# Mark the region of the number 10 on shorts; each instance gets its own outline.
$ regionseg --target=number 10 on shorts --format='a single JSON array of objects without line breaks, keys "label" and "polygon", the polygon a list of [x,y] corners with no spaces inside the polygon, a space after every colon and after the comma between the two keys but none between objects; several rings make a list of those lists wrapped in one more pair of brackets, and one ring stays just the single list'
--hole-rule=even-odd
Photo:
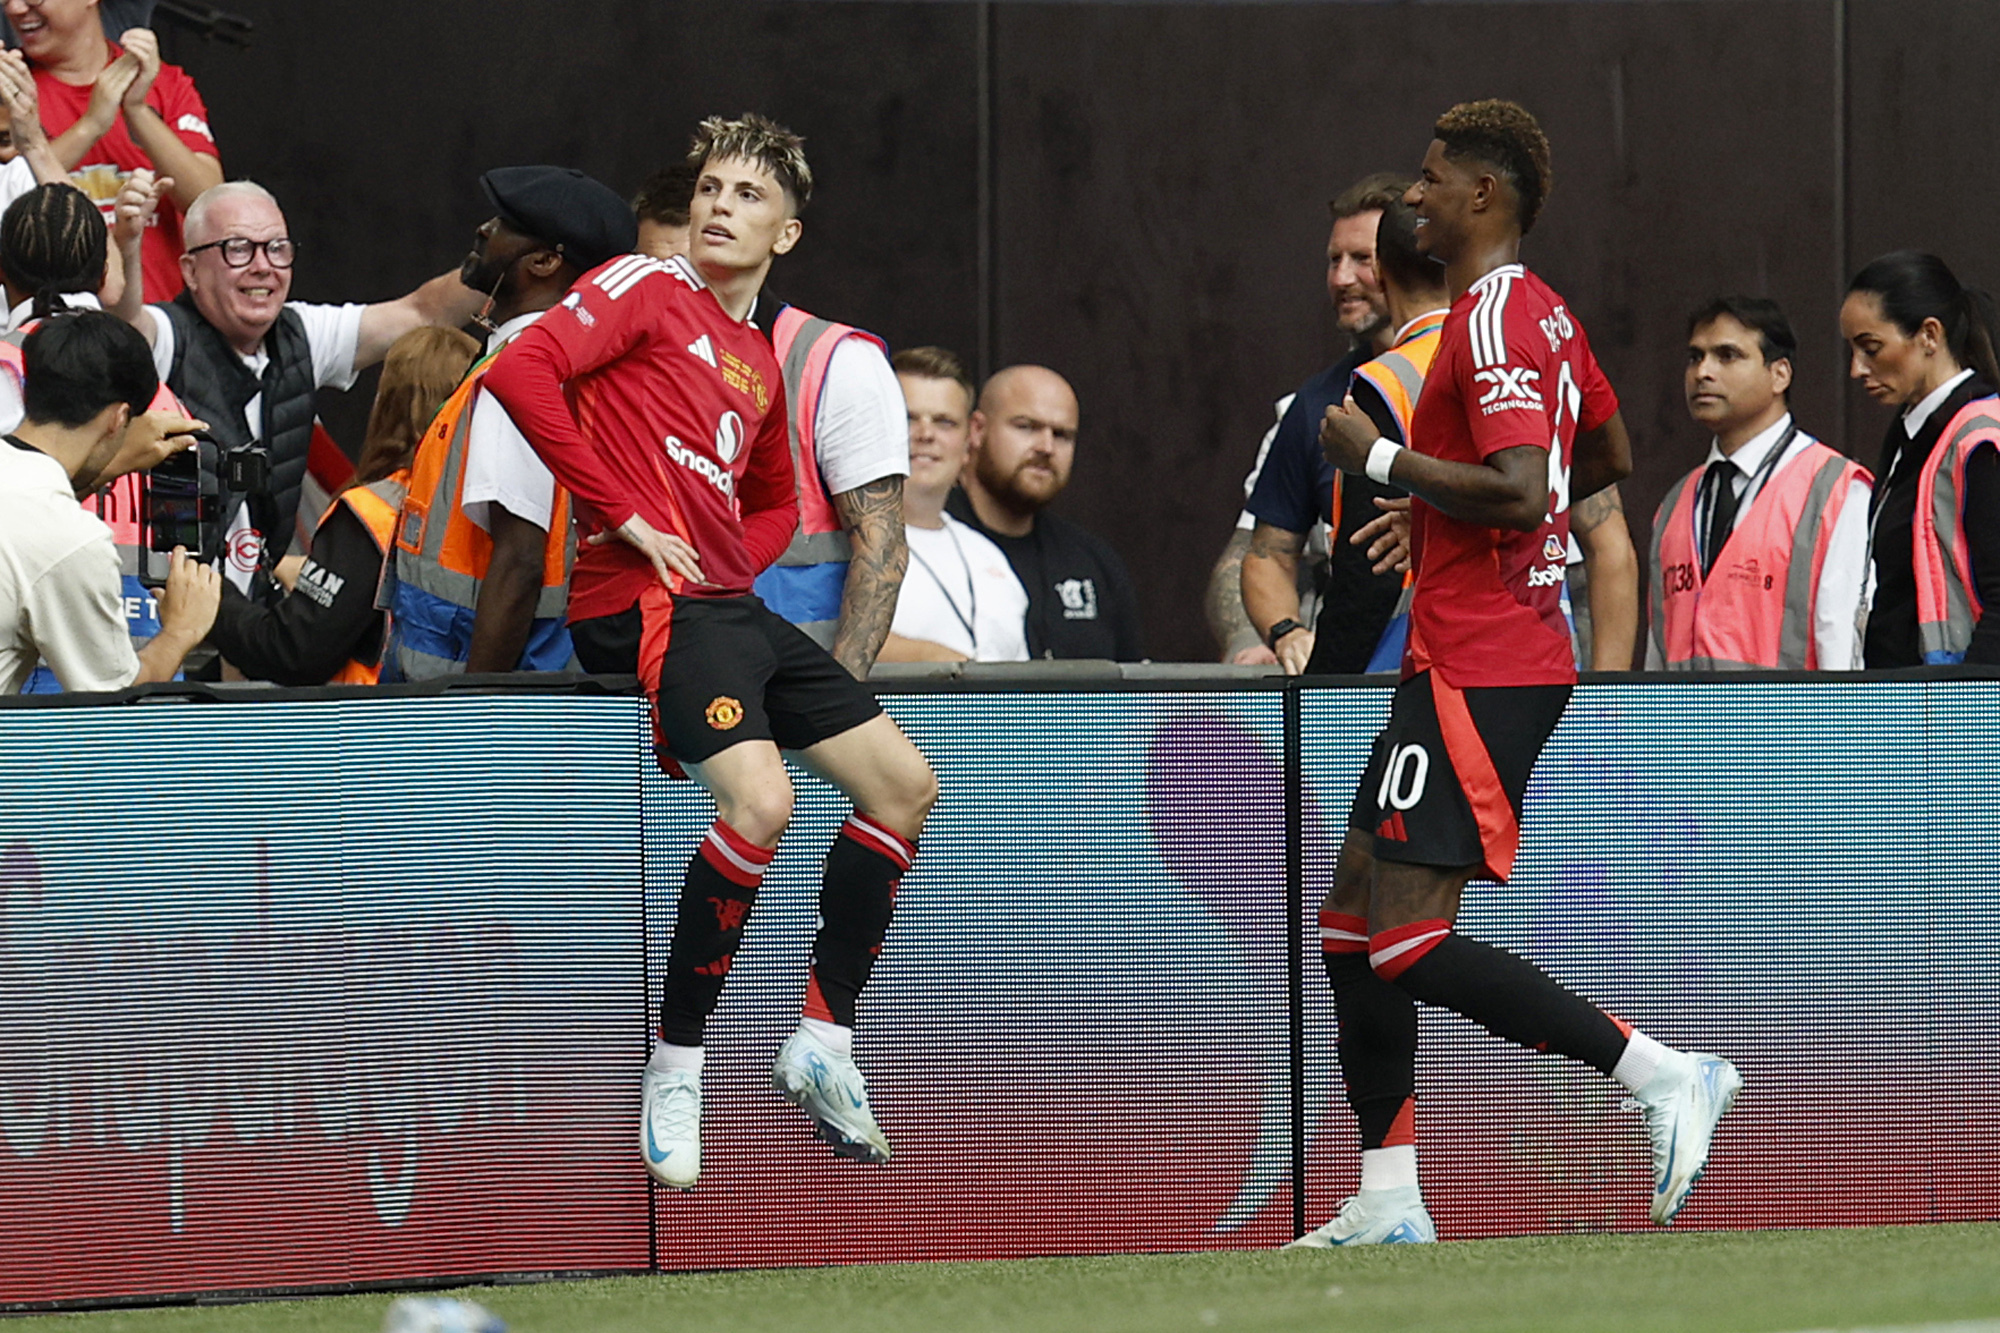
[{"label": "number 10 on shorts", "polygon": [[1428,753],[1422,745],[1413,743],[1394,747],[1387,755],[1377,799],[1378,808],[1408,811],[1419,803],[1425,790],[1430,764]]}]

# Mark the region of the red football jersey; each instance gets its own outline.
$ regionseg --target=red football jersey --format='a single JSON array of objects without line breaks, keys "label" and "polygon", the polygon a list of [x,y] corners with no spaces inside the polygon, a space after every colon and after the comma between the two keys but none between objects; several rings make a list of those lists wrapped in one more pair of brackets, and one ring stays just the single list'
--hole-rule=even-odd
[{"label": "red football jersey", "polygon": [[1475,465],[1504,449],[1532,446],[1549,452],[1549,501],[1543,525],[1527,534],[1457,520],[1416,498],[1412,504],[1413,592],[1405,677],[1430,668],[1453,687],[1559,684],[1576,680],[1570,634],[1561,606],[1569,533],[1569,476],[1575,435],[1602,426],[1618,409],[1617,399],[1591,352],[1583,328],[1552,289],[1517,263],[1487,273],[1453,304],[1413,418],[1411,447],[1433,457]]},{"label": "red football jersey", "polygon": [[[488,369],[484,383],[578,504],[580,535],[616,527],[636,513],[658,530],[680,536],[696,550],[707,585],[674,583],[674,596],[715,597],[748,594],[756,576],[783,552],[797,523],[797,500],[780,369],[760,332],[729,317],[689,262],[628,255],[610,261],[580,278],[562,302],[514,339]],[[657,574],[638,549],[616,539],[594,546],[580,541],[570,589],[571,621],[626,611]]]},{"label": "red football jersey", "polygon": [[[115,197],[131,171],[147,167],[164,176],[132,138],[125,118],[121,113],[104,136],[92,144],[71,174],[77,186],[98,203],[108,225],[112,222]],[[207,121],[207,109],[192,79],[178,66],[163,63],[145,99],[189,150],[217,157],[218,152]],[[182,250],[182,212],[170,198],[163,198],[142,240],[145,301],[169,301],[184,288],[178,263]],[[92,85],[67,85],[39,67],[35,71],[41,121],[52,139],[71,127],[87,110]],[[124,52],[114,41],[109,44],[109,59],[114,60]]]}]

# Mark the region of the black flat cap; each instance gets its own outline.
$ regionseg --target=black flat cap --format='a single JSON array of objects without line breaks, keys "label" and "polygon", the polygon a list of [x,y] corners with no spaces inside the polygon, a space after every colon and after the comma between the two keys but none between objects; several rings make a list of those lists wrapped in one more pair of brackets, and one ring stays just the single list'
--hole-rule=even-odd
[{"label": "black flat cap", "polygon": [[481,185],[500,217],[518,232],[561,247],[565,256],[585,271],[635,249],[637,242],[636,218],[628,202],[606,186],[576,169],[538,165],[495,168],[481,176]]}]

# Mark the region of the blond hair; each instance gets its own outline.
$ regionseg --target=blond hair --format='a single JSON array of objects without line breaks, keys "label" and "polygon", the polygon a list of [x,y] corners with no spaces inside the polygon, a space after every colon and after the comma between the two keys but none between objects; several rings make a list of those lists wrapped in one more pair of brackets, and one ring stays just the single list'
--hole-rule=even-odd
[{"label": "blond hair", "polygon": [[687,162],[698,172],[711,160],[733,158],[754,162],[774,176],[789,197],[794,214],[801,212],[809,200],[813,186],[812,175],[803,150],[803,138],[769,118],[748,111],[734,121],[715,115],[701,121],[693,137]]}]

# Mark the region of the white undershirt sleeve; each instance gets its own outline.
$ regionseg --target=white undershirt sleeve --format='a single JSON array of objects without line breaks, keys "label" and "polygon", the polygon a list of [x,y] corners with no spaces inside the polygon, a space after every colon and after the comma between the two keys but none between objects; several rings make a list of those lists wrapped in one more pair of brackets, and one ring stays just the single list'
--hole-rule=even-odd
[{"label": "white undershirt sleeve", "polygon": [[1861,664],[1860,616],[1867,575],[1868,512],[1871,490],[1867,482],[1853,480],[1830,541],[1816,590],[1813,631],[1820,670],[1857,670]]},{"label": "white undershirt sleeve", "polygon": [[311,353],[316,386],[344,390],[352,386],[357,377],[355,362],[359,344],[361,317],[365,307],[360,304],[329,305],[301,302],[288,302],[286,308],[297,313],[302,322]]},{"label": "white undershirt sleeve", "polygon": [[898,380],[879,346],[867,338],[847,337],[836,346],[829,360],[814,424],[817,463],[829,497],[850,491],[884,477],[909,474],[908,413]]},{"label": "white undershirt sleeve", "polygon": [[553,518],[555,482],[551,473],[497,400],[482,388],[475,393],[467,442],[460,507],[469,520],[491,533],[489,506],[496,501],[512,514],[548,531]]}]

